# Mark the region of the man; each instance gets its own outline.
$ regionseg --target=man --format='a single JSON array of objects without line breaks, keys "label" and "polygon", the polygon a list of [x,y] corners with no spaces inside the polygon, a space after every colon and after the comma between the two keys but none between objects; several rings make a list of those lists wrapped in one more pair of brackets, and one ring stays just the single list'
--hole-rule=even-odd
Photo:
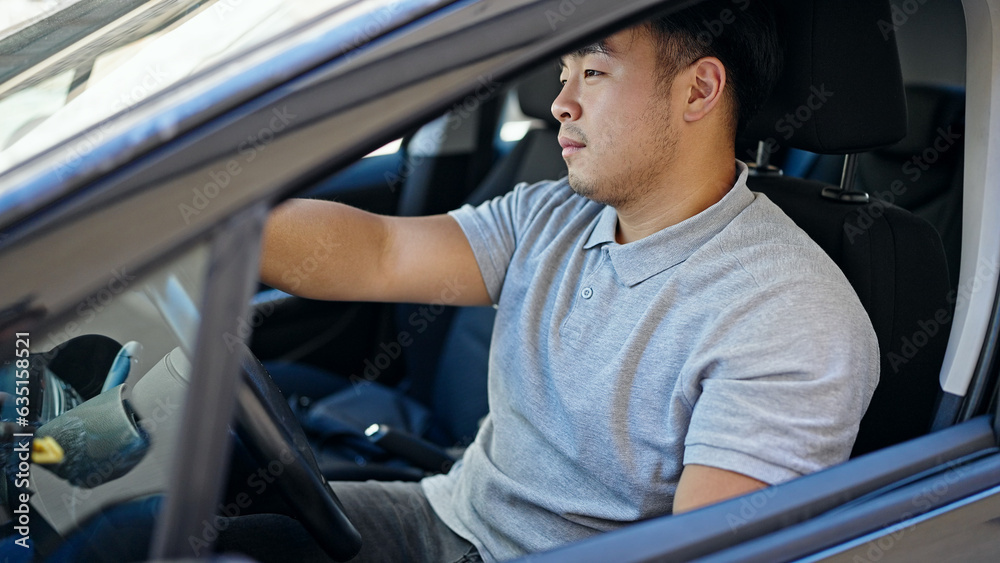
[{"label": "man", "polygon": [[[490,412],[474,442],[451,472],[416,484],[333,484],[366,542],[359,560],[426,558],[430,560],[504,560],[654,516],[707,505],[846,460],[879,375],[875,333],[850,285],[829,258],[770,201],[746,189],[747,166],[735,160],[735,133],[760,106],[776,80],[780,63],[773,21],[758,2],[718,0],[620,32],[562,58],[562,91],[553,103],[569,179],[518,187],[502,198],[440,216],[417,218],[381,217],[325,201],[292,201],[276,210],[265,229],[261,278],[283,289],[283,274],[309,254],[316,239],[340,240],[336,257],[295,289],[296,294],[317,299],[434,302],[446,284],[463,288],[455,305],[499,305],[489,364]],[[732,21],[718,32],[716,21]]]}]

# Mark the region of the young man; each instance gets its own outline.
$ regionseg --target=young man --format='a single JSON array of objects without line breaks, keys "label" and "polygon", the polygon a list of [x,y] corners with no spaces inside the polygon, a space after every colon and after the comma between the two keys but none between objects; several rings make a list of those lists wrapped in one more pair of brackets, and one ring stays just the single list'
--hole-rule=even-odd
[{"label": "young man", "polygon": [[[689,510],[845,461],[878,378],[878,344],[865,312],[837,266],[769,200],[746,189],[747,166],[735,160],[735,133],[760,106],[776,80],[780,64],[773,20],[758,2],[718,0],[620,32],[562,58],[562,91],[553,103],[569,178],[516,188],[504,197],[445,215],[420,218],[381,217],[325,201],[291,201],[275,211],[266,227],[261,274],[265,283],[316,299],[434,302],[445,286],[464,288],[455,305],[498,305],[489,372],[490,412],[474,442],[451,472],[416,484],[333,484],[367,543],[359,560],[426,558],[433,560],[509,559],[658,515]],[[315,239],[339,240],[337,254],[310,278],[288,288],[283,275],[312,252]],[[707,25],[725,12],[736,18],[717,34]]]}]

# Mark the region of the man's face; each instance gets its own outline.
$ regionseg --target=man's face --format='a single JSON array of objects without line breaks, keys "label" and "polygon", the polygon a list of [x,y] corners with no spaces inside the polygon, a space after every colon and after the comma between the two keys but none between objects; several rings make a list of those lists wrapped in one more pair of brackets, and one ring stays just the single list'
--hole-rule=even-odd
[{"label": "man's face", "polygon": [[563,57],[561,74],[562,90],[552,105],[553,115],[561,122],[560,141],[569,172],[569,182],[574,191],[593,200],[618,208],[642,200],[642,196],[655,188],[658,180],[670,168],[675,157],[677,141],[671,119],[669,88],[660,78],[662,71],[656,49],[646,31],[633,28],[611,36],[600,46],[594,46]]}]

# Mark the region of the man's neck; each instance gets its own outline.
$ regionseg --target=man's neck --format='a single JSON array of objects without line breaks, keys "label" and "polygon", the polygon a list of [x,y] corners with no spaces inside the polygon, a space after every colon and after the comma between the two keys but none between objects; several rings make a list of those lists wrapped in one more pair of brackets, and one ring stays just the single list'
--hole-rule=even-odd
[{"label": "man's neck", "polygon": [[725,158],[704,159],[695,166],[688,166],[671,175],[664,176],[657,182],[658,186],[648,191],[642,199],[616,208],[618,219],[616,242],[624,244],[644,238],[666,228],[679,223],[704,211],[722,199],[734,185],[737,177],[735,173],[735,156],[731,153]]}]

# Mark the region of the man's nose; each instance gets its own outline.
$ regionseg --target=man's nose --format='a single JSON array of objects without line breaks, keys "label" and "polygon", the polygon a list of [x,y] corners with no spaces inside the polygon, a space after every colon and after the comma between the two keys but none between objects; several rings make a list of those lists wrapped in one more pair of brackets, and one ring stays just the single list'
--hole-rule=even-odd
[{"label": "man's nose", "polygon": [[571,86],[567,82],[553,102],[551,108],[551,112],[556,119],[561,122],[577,120],[580,116],[580,106],[575,97],[574,92],[575,88]]}]

